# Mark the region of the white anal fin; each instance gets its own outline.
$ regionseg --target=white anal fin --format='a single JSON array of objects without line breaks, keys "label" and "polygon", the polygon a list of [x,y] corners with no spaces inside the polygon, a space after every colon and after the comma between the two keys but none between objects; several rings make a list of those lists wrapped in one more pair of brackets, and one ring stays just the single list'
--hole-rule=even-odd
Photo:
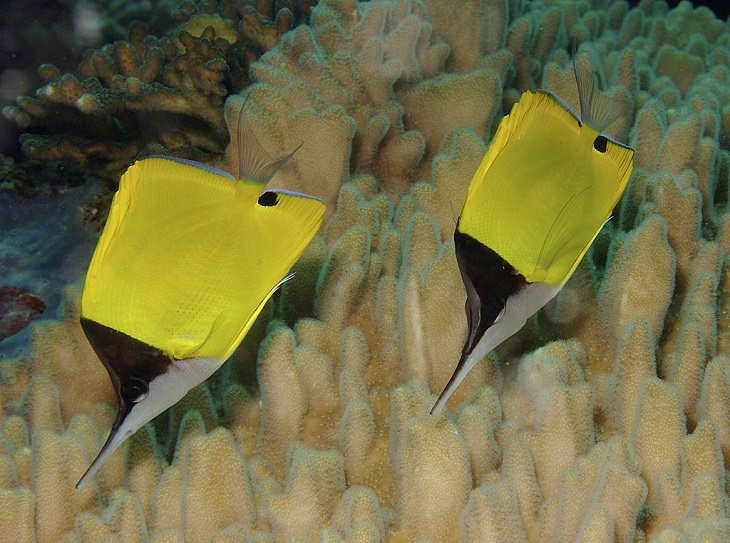
[{"label": "white anal fin", "polygon": [[470,353],[463,353],[455,371],[445,388],[436,401],[431,411],[431,415],[440,415],[448,400],[473,367],[495,348],[522,328],[528,318],[534,314],[556,295],[563,285],[549,285],[542,283],[531,283],[507,300],[504,311],[492,326],[488,328]]}]

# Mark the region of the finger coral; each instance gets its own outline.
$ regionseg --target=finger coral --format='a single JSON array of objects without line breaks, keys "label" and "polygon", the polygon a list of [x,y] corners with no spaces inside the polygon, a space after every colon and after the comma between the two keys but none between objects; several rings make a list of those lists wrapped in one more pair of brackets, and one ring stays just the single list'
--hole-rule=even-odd
[{"label": "finger coral", "polygon": [[[67,288],[59,319],[31,323],[32,342],[26,352],[0,365],[0,527],[16,541],[497,541],[727,541],[730,531],[727,470],[730,466],[729,184],[730,180],[730,30],[706,9],[647,0],[632,8],[627,2],[547,2],[463,1],[455,17],[451,1],[322,1],[311,9],[310,23],[291,30],[250,68],[254,84],[218,103],[231,135],[223,162],[236,171],[238,114],[248,115],[271,159],[302,146],[271,182],[322,197],[331,209],[325,225],[232,361],[175,407],[138,432],[83,491],[72,487],[104,440],[112,418],[112,389],[78,325],[78,289]],[[525,88],[542,84],[576,107],[577,94],[568,51],[575,45],[579,61],[595,70],[603,97],[621,102],[625,112],[608,130],[636,148],[635,171],[625,196],[563,291],[518,334],[489,355],[469,374],[438,418],[427,414],[457,363],[466,328],[463,289],[451,238],[466,188],[496,125]],[[143,62],[128,68],[142,74]]]}]

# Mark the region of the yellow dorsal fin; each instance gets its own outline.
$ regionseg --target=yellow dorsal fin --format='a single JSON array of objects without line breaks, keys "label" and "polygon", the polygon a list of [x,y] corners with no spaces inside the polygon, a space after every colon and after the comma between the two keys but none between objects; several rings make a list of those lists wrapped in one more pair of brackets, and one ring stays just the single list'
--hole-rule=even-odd
[{"label": "yellow dorsal fin", "polygon": [[471,183],[460,216],[458,228],[499,254],[530,282],[542,282],[554,285],[562,284],[568,279],[613,209],[624,190],[632,170],[632,150],[603,136],[594,128],[580,121],[552,93],[527,91],[500,124],[494,138]]},{"label": "yellow dorsal fin", "polygon": [[119,190],[114,198],[109,218],[89,267],[82,300],[82,316],[123,332],[179,359],[196,356],[226,359],[236,348],[275,288],[318,230],[324,211],[324,203],[314,198],[296,193],[267,191],[262,194],[263,184],[233,180],[228,174],[193,162],[154,157],[138,161],[122,177]]}]

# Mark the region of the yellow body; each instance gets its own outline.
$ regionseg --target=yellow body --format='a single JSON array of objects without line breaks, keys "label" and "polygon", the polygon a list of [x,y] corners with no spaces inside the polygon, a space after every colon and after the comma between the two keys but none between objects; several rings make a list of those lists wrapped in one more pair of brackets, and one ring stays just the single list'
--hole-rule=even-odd
[{"label": "yellow body", "polygon": [[605,128],[616,111],[593,94],[594,80],[576,70],[583,122],[556,97],[545,91],[526,91],[509,114],[503,118],[487,151],[471,182],[460,215],[455,236],[457,259],[467,292],[466,312],[469,331],[456,369],[430,412],[438,414],[469,371],[488,353],[522,328],[527,319],[551,300],[570,277],[623,194],[632,172],[633,150],[604,136],[591,122]]},{"label": "yellow body", "polygon": [[110,327],[157,348],[174,358],[207,357],[225,361],[236,349],[267,300],[319,228],[324,211],[324,203],[314,198],[278,191],[276,205],[264,206],[257,203],[264,184],[235,180],[221,172],[161,157],[139,160],[123,175],[106,224],[87,273],[81,308],[82,317]]},{"label": "yellow body", "polygon": [[472,180],[459,219],[459,230],[473,237],[500,255],[531,283],[540,282],[552,285],[561,285],[569,278],[623,193],[632,171],[633,150],[607,139],[605,152],[593,148],[600,131],[578,120],[554,95],[541,91],[527,91],[500,124],[493,140]]}]

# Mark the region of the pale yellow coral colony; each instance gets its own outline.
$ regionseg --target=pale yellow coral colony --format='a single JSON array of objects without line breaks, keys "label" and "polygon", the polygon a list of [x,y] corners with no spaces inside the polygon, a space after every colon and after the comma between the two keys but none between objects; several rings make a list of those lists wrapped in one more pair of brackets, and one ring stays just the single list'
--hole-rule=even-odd
[{"label": "pale yellow coral colony", "polygon": [[[65,314],[56,322],[35,323],[27,355],[2,364],[0,447],[0,540],[19,542],[206,542],[271,541],[666,542],[730,540],[727,470],[730,466],[730,221],[730,29],[707,10],[684,3],[670,12],[662,1],[644,0],[631,10],[626,2],[543,2],[462,1],[457,11],[449,0],[355,2],[326,0],[313,9],[310,25],[296,28],[251,68],[255,82],[245,105],[265,148],[284,151],[305,143],[274,182],[319,195],[332,212],[270,313],[279,318],[260,322],[232,361],[157,422],[142,429],[85,490],[72,487],[102,443],[113,417],[113,396],[107,376],[80,332],[75,305],[79,289],[68,290]],[[465,330],[464,295],[450,239],[465,190],[495,124],[525,88],[545,86],[575,104],[576,92],[567,51],[574,42],[591,62],[607,94],[624,103],[628,115],[608,130],[636,148],[636,170],[624,200],[565,289],[517,335],[475,369],[450,401],[448,415],[433,418],[427,412],[457,362]],[[233,128],[242,97],[228,99],[226,114]],[[252,385],[256,352],[259,390],[250,397],[242,384]]]}]

